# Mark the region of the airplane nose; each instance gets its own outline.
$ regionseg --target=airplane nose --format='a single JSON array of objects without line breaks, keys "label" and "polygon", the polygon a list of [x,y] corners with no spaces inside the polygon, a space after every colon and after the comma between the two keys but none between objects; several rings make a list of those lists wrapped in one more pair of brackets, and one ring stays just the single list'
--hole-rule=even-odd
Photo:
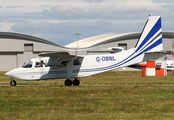
[{"label": "airplane nose", "polygon": [[6,72],[5,75],[10,77],[11,76],[11,72],[9,71],[10,72]]},{"label": "airplane nose", "polygon": [[15,69],[9,71],[5,73],[6,76],[10,76],[9,77],[18,79],[19,74],[18,76],[18,74],[20,69],[19,68],[15,68]]},{"label": "airplane nose", "polygon": [[15,72],[16,70],[14,68],[13,70],[6,72],[5,75],[13,78],[14,76],[15,78]]}]

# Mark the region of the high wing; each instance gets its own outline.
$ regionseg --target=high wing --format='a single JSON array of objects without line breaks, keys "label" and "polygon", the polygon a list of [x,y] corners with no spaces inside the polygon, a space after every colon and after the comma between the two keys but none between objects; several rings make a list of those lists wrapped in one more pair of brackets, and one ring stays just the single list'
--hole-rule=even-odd
[{"label": "high wing", "polygon": [[70,55],[69,52],[65,51],[60,51],[62,52],[54,52],[44,53],[40,53],[39,56],[42,57],[51,57],[53,59],[64,61],[69,61],[75,58],[81,57],[82,59],[83,56]]},{"label": "high wing", "polygon": [[47,65],[49,66],[53,66],[60,67],[66,66],[66,78],[68,79],[72,77],[73,71],[73,65],[75,60],[79,58],[83,58],[83,56],[70,55],[69,53],[65,51],[66,52],[62,51],[64,52],[58,52],[42,53],[38,55],[41,57],[50,57],[50,60],[49,60]]},{"label": "high wing", "polygon": [[73,57],[71,58],[75,57],[75,55],[71,55],[67,52],[65,51],[61,51],[63,52],[54,52],[44,53],[40,53],[39,56],[42,57],[47,57],[60,58],[69,57]]}]

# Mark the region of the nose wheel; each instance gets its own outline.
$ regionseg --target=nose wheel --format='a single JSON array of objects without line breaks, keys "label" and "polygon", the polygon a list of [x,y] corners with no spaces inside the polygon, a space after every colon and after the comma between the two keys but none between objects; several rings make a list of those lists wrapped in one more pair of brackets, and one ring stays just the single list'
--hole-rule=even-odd
[{"label": "nose wheel", "polygon": [[12,81],[10,83],[11,86],[16,86],[16,84],[17,84],[15,80],[14,81],[12,77]]},{"label": "nose wheel", "polygon": [[70,79],[65,80],[65,86],[71,86],[73,84],[75,86],[79,86],[80,82],[76,77],[72,82]]}]

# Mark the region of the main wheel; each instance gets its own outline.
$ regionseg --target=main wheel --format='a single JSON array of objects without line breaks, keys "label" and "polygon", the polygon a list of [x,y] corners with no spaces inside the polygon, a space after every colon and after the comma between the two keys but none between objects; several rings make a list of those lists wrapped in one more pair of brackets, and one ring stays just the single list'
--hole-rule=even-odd
[{"label": "main wheel", "polygon": [[68,79],[66,80],[65,81],[65,86],[71,86],[72,85],[72,81]]},{"label": "main wheel", "polygon": [[17,82],[16,84],[16,81],[12,80],[10,83],[11,86],[16,86]]},{"label": "main wheel", "polygon": [[75,86],[79,86],[80,82],[78,79],[74,79],[76,80],[73,80],[73,85]]}]

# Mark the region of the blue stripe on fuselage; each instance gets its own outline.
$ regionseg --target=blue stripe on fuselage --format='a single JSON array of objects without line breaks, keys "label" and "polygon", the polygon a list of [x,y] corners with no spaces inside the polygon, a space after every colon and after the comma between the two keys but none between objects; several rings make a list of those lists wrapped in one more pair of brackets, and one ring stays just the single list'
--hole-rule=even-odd
[{"label": "blue stripe on fuselage", "polygon": [[[134,59],[139,56],[145,52],[146,52],[151,49],[161,44],[162,42],[162,38],[161,38],[158,40],[150,46],[143,51],[139,53],[135,56],[128,60],[127,59],[135,53],[135,52],[129,56],[129,57],[118,63],[114,64],[110,66],[100,68],[88,69],[81,69],[80,72],[91,72],[100,71],[112,69],[120,66],[127,63],[128,62]],[[126,60],[128,61],[125,61]]]}]

